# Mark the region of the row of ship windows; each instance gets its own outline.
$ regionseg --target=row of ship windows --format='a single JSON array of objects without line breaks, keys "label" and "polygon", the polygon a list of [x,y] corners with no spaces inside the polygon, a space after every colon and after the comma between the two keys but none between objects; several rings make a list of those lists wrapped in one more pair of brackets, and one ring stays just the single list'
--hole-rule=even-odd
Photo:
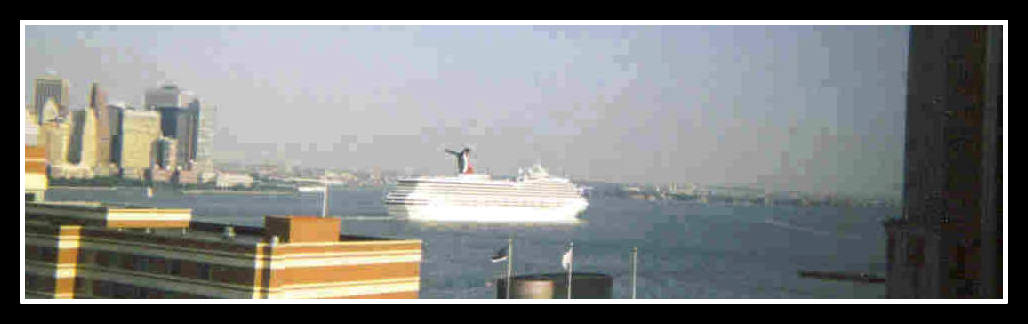
[{"label": "row of ship windows", "polygon": [[386,197],[406,197],[414,195],[416,196],[449,197],[463,197],[478,198],[489,197],[489,199],[494,199],[493,197],[503,198],[508,200],[513,199],[577,199],[582,198],[580,195],[566,192],[556,193],[514,193],[492,194],[484,195],[480,193],[458,192],[392,192]]},{"label": "row of ship windows", "polygon": [[583,197],[576,194],[562,193],[553,193],[543,194],[539,193],[533,194],[514,193],[496,194],[488,194],[461,192],[392,192],[385,197],[394,197],[431,197],[454,198],[489,199],[519,200],[562,199],[560,200],[571,199],[579,199]]},{"label": "row of ship windows", "polygon": [[529,185],[507,186],[487,186],[468,184],[453,185],[447,184],[417,184],[415,185],[398,185],[396,189],[462,189],[466,190],[470,189],[479,190],[505,191],[520,190],[575,190],[575,187],[569,184],[547,185]]},{"label": "row of ship windows", "polygon": [[[448,205],[467,206],[492,206],[515,207],[562,207],[566,205],[564,203],[552,202],[511,201],[500,200],[447,200]],[[395,203],[414,205],[428,205],[430,204],[428,200],[418,199],[396,199]]]},{"label": "row of ship windows", "polygon": [[482,191],[504,191],[527,190],[535,190],[574,191],[575,187],[571,185],[529,185],[507,186],[489,186],[469,185],[425,184],[418,184],[416,185],[400,185],[396,186],[396,189],[456,189]]}]

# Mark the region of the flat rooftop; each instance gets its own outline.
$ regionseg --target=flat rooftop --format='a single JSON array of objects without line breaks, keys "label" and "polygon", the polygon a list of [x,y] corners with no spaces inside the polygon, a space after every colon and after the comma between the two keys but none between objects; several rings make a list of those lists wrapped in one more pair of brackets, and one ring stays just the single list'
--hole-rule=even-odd
[{"label": "flat rooftop", "polygon": [[[89,201],[60,201],[58,202],[26,202],[25,214],[27,220],[41,220],[90,227],[99,227],[155,237],[184,238],[239,244],[253,244],[267,241],[272,235],[279,236],[281,243],[298,242],[343,242],[399,240],[400,239],[341,234],[339,218],[322,218],[314,216],[284,216],[270,215],[265,217],[266,227],[247,226],[225,223],[199,221],[191,219],[191,209],[183,208],[160,208],[127,204],[117,204]],[[227,234],[231,228],[231,237]]]}]

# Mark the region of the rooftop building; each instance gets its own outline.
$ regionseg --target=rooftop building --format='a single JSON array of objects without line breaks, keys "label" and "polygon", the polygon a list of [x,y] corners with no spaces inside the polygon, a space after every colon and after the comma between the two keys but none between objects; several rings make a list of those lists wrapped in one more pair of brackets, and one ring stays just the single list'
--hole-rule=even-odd
[{"label": "rooftop building", "polygon": [[[61,116],[66,116],[70,102],[69,94],[70,84],[68,80],[59,77],[55,75],[46,75],[38,78],[35,81],[34,93],[35,97],[35,103],[34,107],[39,117],[43,117],[42,111],[48,100],[54,100],[57,106],[57,113]],[[43,119],[38,122],[43,122]]]},{"label": "rooftop building", "polygon": [[25,290],[26,298],[231,298],[235,299],[270,298],[417,298],[420,286],[421,241],[341,235],[340,219],[309,216],[266,216],[264,228],[200,222],[192,219],[190,209],[169,209],[82,202],[28,202],[26,206],[26,254]]},{"label": "rooftop building", "polygon": [[188,92],[184,92],[176,85],[169,83],[156,88],[148,89],[145,94],[144,99],[144,109],[154,109],[160,107],[183,107],[188,104],[189,97],[190,97]]},{"label": "rooftop building", "polygon": [[25,182],[25,189],[26,201],[38,201],[44,199],[46,190],[48,186],[48,180],[46,172],[47,164],[45,147],[33,145],[25,145],[25,168],[24,172]]},{"label": "rooftop building", "polygon": [[150,168],[153,162],[153,145],[161,135],[160,117],[156,111],[141,111],[125,110],[121,112],[122,120],[121,132],[117,136],[120,142],[118,154],[122,175],[131,178],[142,178],[146,169]]}]

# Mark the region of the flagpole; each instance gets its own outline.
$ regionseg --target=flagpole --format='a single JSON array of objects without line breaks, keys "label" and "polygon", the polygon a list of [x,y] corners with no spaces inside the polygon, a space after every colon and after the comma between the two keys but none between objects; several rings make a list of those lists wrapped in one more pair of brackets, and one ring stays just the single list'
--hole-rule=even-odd
[{"label": "flagpole", "polygon": [[572,299],[572,291],[573,269],[573,260],[574,254],[573,250],[574,246],[573,247],[573,240],[570,244],[570,260],[568,270],[567,296],[567,299]]},{"label": "flagpole", "polygon": [[328,203],[327,201],[328,197],[329,189],[327,177],[327,168],[323,177],[324,185],[323,199],[323,203],[322,218],[327,217]]},{"label": "flagpole", "polygon": [[632,254],[632,283],[631,281],[632,287],[632,299],[636,299],[637,275],[637,265],[638,251],[637,247],[633,247]]},{"label": "flagpole", "polygon": [[512,275],[512,271],[513,249],[513,245],[512,234],[508,239],[508,247],[507,266],[507,270],[506,291],[506,295],[507,299],[511,298],[510,294],[512,282],[511,283]]}]

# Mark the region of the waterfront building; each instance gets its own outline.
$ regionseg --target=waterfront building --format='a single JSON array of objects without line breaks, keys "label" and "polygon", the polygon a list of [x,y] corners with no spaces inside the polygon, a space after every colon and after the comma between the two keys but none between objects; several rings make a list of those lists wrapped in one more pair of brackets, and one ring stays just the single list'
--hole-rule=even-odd
[{"label": "waterfront building", "polygon": [[74,110],[70,112],[67,119],[56,117],[56,103],[50,99],[44,109],[45,121],[39,127],[39,135],[36,139],[41,145],[46,147],[47,157],[49,164],[48,176],[52,178],[92,178],[96,155],[95,126],[92,114],[87,110]]},{"label": "waterfront building", "polygon": [[887,298],[1002,298],[1002,204],[1001,200],[1002,186],[1002,70],[1002,26],[912,26],[911,31],[908,64],[908,84],[902,217],[886,221]]},{"label": "waterfront building", "polygon": [[171,183],[174,177],[175,171],[161,168],[154,166],[146,171],[145,175],[145,179],[155,183]]},{"label": "waterfront building", "polygon": [[199,183],[200,174],[196,171],[190,170],[183,170],[179,169],[181,170],[176,170],[174,176],[173,174],[172,182],[178,184],[195,184]]},{"label": "waterfront building", "polygon": [[69,103],[69,93],[70,85],[69,81],[54,74],[42,75],[35,80],[34,94],[35,96],[34,107],[40,119],[40,124],[44,121],[42,112],[48,100],[52,100],[56,103],[58,116],[67,116]]},{"label": "waterfront building", "polygon": [[204,171],[198,173],[198,179],[199,183],[211,183],[216,181],[218,173],[213,171]]},{"label": "waterfront building", "polygon": [[49,100],[43,111],[44,118],[39,127],[39,135],[38,140],[41,146],[45,146],[46,158],[49,165],[61,165],[66,164],[71,132],[71,125],[57,116],[57,108],[54,100]]},{"label": "waterfront building", "polygon": [[91,169],[96,166],[98,152],[97,143],[97,134],[95,114],[89,107],[83,109],[71,111],[71,132],[69,145],[68,162],[73,165]]},{"label": "waterfront building", "polygon": [[106,91],[102,89],[99,83],[93,82],[91,88],[89,95],[89,103],[88,107],[93,114],[96,142],[95,174],[106,176],[116,174],[116,164],[112,153],[115,147],[113,137],[116,132],[116,124],[111,123],[117,121],[117,117],[111,114],[116,112],[107,104],[108,99]]},{"label": "waterfront building", "polygon": [[176,139],[162,136],[154,143],[155,159],[156,167],[168,170],[174,169],[176,165]]},{"label": "waterfront building", "polygon": [[215,182],[216,187],[220,188],[243,187],[248,187],[252,186],[254,181],[253,177],[247,174],[229,173],[225,172],[221,172],[217,174]]},{"label": "waterfront building", "polygon": [[200,222],[192,219],[190,209],[162,209],[78,202],[29,202],[25,209],[25,298],[229,298],[233,299],[302,298],[417,298],[420,288],[421,241],[414,239],[392,239],[341,235],[340,219],[309,216],[266,216],[264,228]]},{"label": "waterfront building", "polygon": [[160,113],[161,129],[163,136],[176,139],[177,144],[176,157],[177,163],[184,168],[188,168],[190,161],[194,161],[196,157],[197,124],[198,102],[194,101],[189,107],[159,107],[155,109]]},{"label": "waterfront building", "polygon": [[48,187],[46,151],[45,147],[34,144],[27,144],[25,147],[25,168],[24,172],[25,196],[25,201],[42,201],[45,197],[45,193]]},{"label": "waterfront building", "polygon": [[123,112],[126,108],[122,105],[111,104],[106,106],[107,125],[109,127],[108,131],[110,135],[110,162],[112,166],[111,176],[118,173],[118,167],[121,162],[121,151],[123,127]]},{"label": "waterfront building", "polygon": [[216,128],[216,124],[217,106],[201,101],[198,107],[199,110],[198,115],[196,143],[196,157],[197,169],[202,172],[209,172],[214,170],[213,159],[213,139]]},{"label": "waterfront building", "polygon": [[25,113],[25,137],[26,145],[34,146],[39,145],[40,129],[38,121],[38,117],[33,109],[26,109]]},{"label": "waterfront building", "polygon": [[153,143],[161,136],[160,117],[156,111],[144,111],[122,110],[122,124],[120,136],[119,159],[119,166],[123,177],[134,179],[143,179],[146,170],[150,168],[153,162],[153,155],[152,151]]}]

